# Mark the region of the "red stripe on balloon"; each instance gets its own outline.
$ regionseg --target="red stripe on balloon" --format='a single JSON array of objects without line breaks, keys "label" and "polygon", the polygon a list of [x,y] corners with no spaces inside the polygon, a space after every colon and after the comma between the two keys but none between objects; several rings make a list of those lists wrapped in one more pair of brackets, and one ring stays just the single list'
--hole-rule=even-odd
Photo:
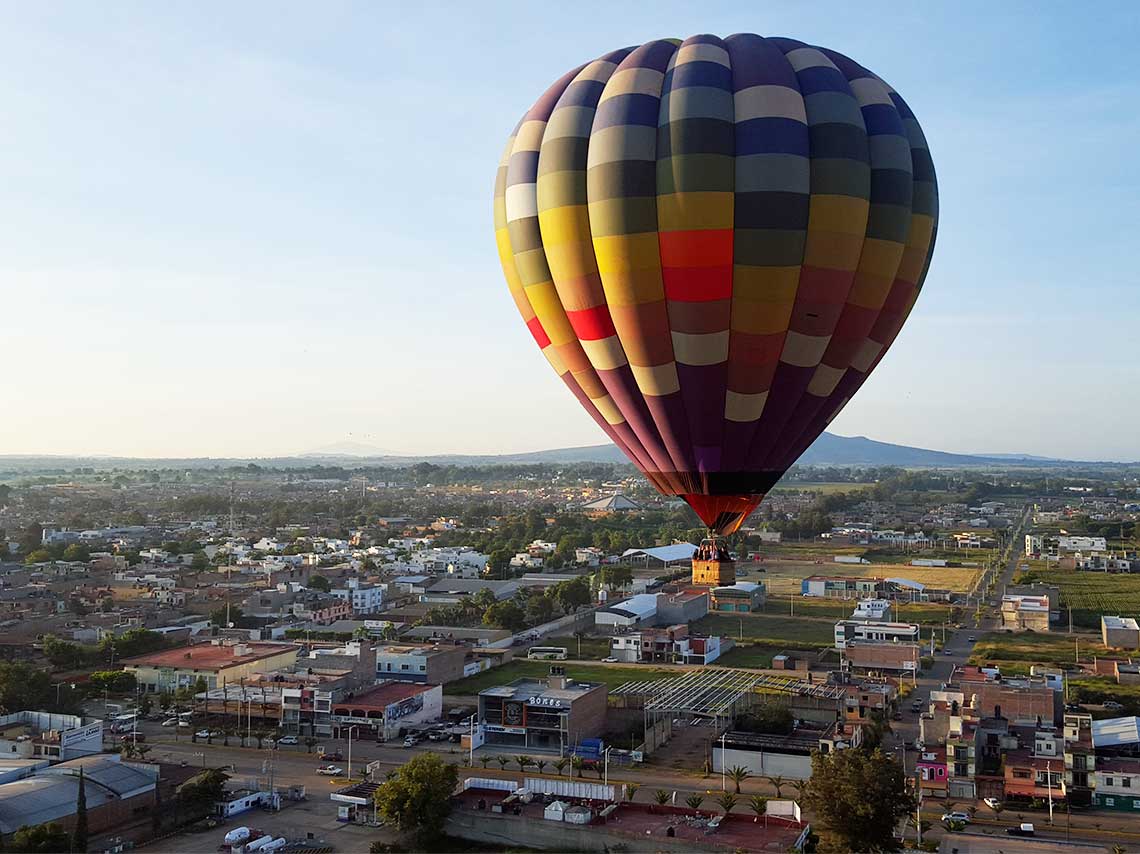
[{"label": "red stripe on balloon", "polygon": [[569,321],[577,337],[582,340],[600,340],[614,336],[616,332],[608,307],[603,304],[586,309],[566,312]]},{"label": "red stripe on balloon", "polygon": [[528,320],[526,325],[541,349],[544,349],[551,344],[551,340],[546,333],[537,317]]},{"label": "red stripe on balloon", "polygon": [[730,299],[732,294],[733,272],[731,265],[712,268],[663,268],[662,275],[666,299],[670,301],[685,302],[710,302]]}]

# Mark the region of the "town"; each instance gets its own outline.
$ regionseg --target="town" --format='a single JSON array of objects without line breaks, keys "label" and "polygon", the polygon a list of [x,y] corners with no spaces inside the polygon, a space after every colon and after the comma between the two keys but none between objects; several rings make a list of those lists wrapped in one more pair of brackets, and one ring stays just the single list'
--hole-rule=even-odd
[{"label": "town", "polygon": [[92,850],[116,850],[162,838],[162,850],[193,851],[220,844],[243,850],[358,850],[398,839],[398,769],[414,769],[452,804],[437,827],[447,838],[548,848],[551,822],[561,822],[559,846],[598,851],[621,844],[658,850],[813,849],[835,797],[825,781],[853,758],[880,775],[882,761],[902,775],[915,801],[889,832],[930,850],[961,831],[1105,844],[1127,838],[1140,780],[1140,488],[1128,470],[1044,471],[1016,467],[982,472],[864,467],[795,469],[737,533],[711,546],[686,507],[650,491],[627,466],[597,463],[381,467],[267,463],[169,468],[88,464],[67,470],[18,465],[0,474],[3,753],[0,781],[0,833],[20,850],[81,833]]}]

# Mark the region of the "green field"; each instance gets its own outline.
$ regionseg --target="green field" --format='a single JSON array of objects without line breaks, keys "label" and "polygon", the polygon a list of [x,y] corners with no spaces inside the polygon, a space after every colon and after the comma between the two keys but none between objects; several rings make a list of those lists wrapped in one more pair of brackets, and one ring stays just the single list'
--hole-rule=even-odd
[{"label": "green field", "polygon": [[[487,688],[505,684],[520,678],[544,678],[548,675],[550,665],[558,662],[536,661],[517,659],[501,666],[445,685],[445,694],[456,696],[471,696]],[[570,665],[565,668],[569,678],[586,682],[604,682],[611,689],[630,681],[651,680],[682,675],[680,671],[655,668],[651,666],[630,665],[626,666],[588,665],[584,666]]]},{"label": "green field", "polygon": [[852,493],[864,491],[876,485],[872,483],[824,482],[797,482],[778,485],[772,489],[770,493],[782,493],[787,494],[802,493],[811,493],[825,495],[848,492]]},{"label": "green field", "polygon": [[1099,630],[1101,614],[1129,616],[1140,615],[1140,575],[1054,569],[1050,570],[1034,570],[1020,577],[1021,583],[1039,582],[1058,586],[1061,591],[1062,622],[1068,622],[1067,609],[1071,608],[1074,626]]},{"label": "green field", "polygon": [[1071,666],[1075,663],[1078,645],[1081,660],[1090,662],[1093,656],[1110,656],[1113,652],[1101,645],[1097,636],[1090,634],[1071,635],[1058,633],[1010,633],[996,632],[981,636],[969,661],[974,664],[997,664],[1004,672],[1015,673],[1027,672],[1031,663],[1058,667]]},{"label": "green field", "polygon": [[566,647],[570,659],[591,660],[598,660],[610,656],[610,646],[608,638],[583,636],[580,640],[573,637],[562,636],[543,638],[536,646]]},{"label": "green field", "polygon": [[715,662],[715,666],[749,668],[771,668],[773,656],[778,652],[774,649],[755,646],[737,646],[718,658]]},{"label": "green field", "polygon": [[834,622],[829,620],[760,614],[711,614],[691,624],[694,633],[729,637],[743,642],[775,649],[786,647],[808,649],[831,647],[834,642]]}]

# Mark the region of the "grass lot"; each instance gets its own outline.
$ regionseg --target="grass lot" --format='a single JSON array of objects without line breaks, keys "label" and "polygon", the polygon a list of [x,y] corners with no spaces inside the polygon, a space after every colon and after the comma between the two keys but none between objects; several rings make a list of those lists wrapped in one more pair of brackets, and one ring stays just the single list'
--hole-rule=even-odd
[{"label": "grass lot", "polygon": [[1050,570],[1034,570],[1020,578],[1022,583],[1039,582],[1058,586],[1061,591],[1062,621],[1067,623],[1068,615],[1066,609],[1071,607],[1074,626],[1099,630],[1101,614],[1132,616],[1140,612],[1140,575],[1064,570],[1054,568]]},{"label": "grass lot", "polygon": [[566,647],[570,659],[599,660],[610,655],[609,639],[602,637],[582,637],[580,643],[580,656],[579,652],[579,640],[569,636],[543,638],[536,646]]},{"label": "grass lot", "polygon": [[797,482],[778,485],[772,489],[770,493],[795,493],[806,492],[824,495],[847,492],[853,493],[860,492],[875,486],[874,483],[819,482]]},{"label": "grass lot", "polygon": [[719,657],[715,663],[717,666],[749,668],[770,668],[773,656],[777,653],[777,649],[755,646],[738,646]]},{"label": "grass lot", "polygon": [[909,579],[930,587],[947,589],[957,592],[965,592],[971,588],[979,570],[972,568],[914,567],[905,565],[867,564],[837,564],[830,560],[818,562],[794,561],[767,559],[762,563],[742,563],[738,565],[747,571],[739,580],[764,581],[770,595],[782,596],[799,595],[801,588],[800,582],[810,575],[841,575],[855,577],[899,577]]},{"label": "grass lot", "polygon": [[1114,679],[1106,677],[1084,677],[1068,679],[1069,699],[1076,702],[1092,704],[1101,704],[1107,700],[1113,700],[1123,705],[1124,710],[1091,710],[1094,718],[1109,718],[1140,714],[1140,685],[1117,685]]},{"label": "grass lot", "polygon": [[813,649],[833,646],[834,641],[834,625],[832,621],[763,614],[741,615],[711,614],[692,624],[693,632],[729,637],[772,649],[788,648]]},{"label": "grass lot", "polygon": [[[445,694],[456,696],[471,696],[487,688],[505,684],[523,677],[546,678],[550,665],[558,662],[532,661],[517,659],[504,665],[446,685]],[[627,666],[584,666],[568,665],[565,674],[572,679],[588,682],[603,682],[612,689],[626,682],[640,680],[651,680],[682,675],[679,671],[658,669],[650,666],[631,665]]]},{"label": "grass lot", "polygon": [[1094,656],[1110,656],[1112,652],[1099,643],[1097,636],[1090,634],[1071,635],[1056,633],[1010,633],[998,632],[981,635],[969,663],[980,664],[997,664],[1006,673],[1026,673],[1032,663],[1053,666],[1071,666],[1075,662],[1076,639],[1079,639],[1081,660],[1088,661]]}]

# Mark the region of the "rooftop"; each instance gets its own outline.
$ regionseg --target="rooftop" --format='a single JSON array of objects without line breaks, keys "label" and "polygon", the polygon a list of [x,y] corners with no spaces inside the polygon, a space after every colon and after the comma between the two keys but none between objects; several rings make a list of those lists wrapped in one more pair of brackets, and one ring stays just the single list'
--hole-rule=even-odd
[{"label": "rooftop", "polygon": [[1124,629],[1140,631],[1140,625],[1135,618],[1126,618],[1118,616],[1101,616],[1102,622],[1105,628],[1110,629]]},{"label": "rooftop", "polygon": [[383,709],[390,705],[432,690],[436,686],[388,681],[370,688],[353,696],[346,696],[337,702],[336,706],[370,707]]},{"label": "rooftop", "polygon": [[480,696],[498,697],[514,699],[539,697],[553,699],[575,700],[591,690],[598,687],[598,683],[581,682],[568,680],[566,688],[555,688],[550,686],[546,680],[540,680],[523,678],[511,682],[505,685],[492,687],[480,692]]},{"label": "rooftop", "polygon": [[1129,745],[1140,743],[1140,718],[1131,716],[1100,720],[1093,720],[1092,725],[1092,740],[1095,748],[1106,748]]},{"label": "rooftop", "polygon": [[644,555],[668,563],[691,559],[697,547],[689,543],[681,543],[667,546],[644,548],[634,548],[628,549],[622,554],[622,558]]},{"label": "rooftop", "polygon": [[245,664],[292,651],[296,652],[298,648],[292,644],[252,643],[227,645],[208,643],[175,648],[123,659],[123,666],[148,667],[189,668],[197,670],[218,670]]}]

